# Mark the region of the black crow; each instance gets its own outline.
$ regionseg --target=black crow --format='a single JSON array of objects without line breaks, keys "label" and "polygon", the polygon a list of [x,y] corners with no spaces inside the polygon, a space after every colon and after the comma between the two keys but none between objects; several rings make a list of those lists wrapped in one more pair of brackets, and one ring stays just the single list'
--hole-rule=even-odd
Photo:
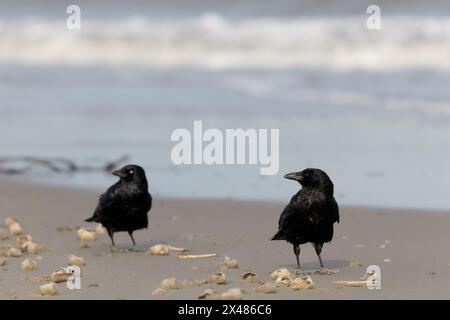
[{"label": "black crow", "polygon": [[106,229],[111,239],[113,247],[115,245],[113,236],[115,232],[128,232],[135,247],[135,241],[132,235],[134,231],[148,227],[148,214],[152,205],[152,198],[148,190],[148,184],[144,169],[135,165],[128,165],[119,170],[113,172],[112,174],[117,176],[121,179],[101,195],[96,209],[92,217],[84,221],[89,222],[97,222],[102,224]]},{"label": "black crow", "polygon": [[333,224],[339,221],[339,210],[338,205],[333,195],[334,191],[334,186],[331,180],[325,172],[319,169],[308,168],[300,172],[286,174],[284,178],[297,181],[302,185],[302,189],[296,194],[292,198],[281,214],[279,221],[279,229],[277,233],[271,240],[285,240],[293,245],[294,252],[296,257],[298,268],[301,268],[299,259],[300,251],[300,245],[309,242],[313,244],[319,260],[321,268],[325,269],[320,254],[321,254],[323,243],[332,241],[333,235]]}]

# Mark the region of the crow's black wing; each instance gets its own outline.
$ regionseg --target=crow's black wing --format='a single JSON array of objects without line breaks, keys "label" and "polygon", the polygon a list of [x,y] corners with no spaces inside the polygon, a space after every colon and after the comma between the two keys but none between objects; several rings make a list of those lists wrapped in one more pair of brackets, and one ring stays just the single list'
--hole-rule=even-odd
[{"label": "crow's black wing", "polygon": [[95,210],[92,217],[88,219],[84,220],[87,222],[101,222],[102,218],[103,217],[105,213],[109,211],[111,207],[114,207],[118,201],[117,200],[115,201],[116,196],[117,184],[111,186],[105,193],[100,196],[99,201]]}]

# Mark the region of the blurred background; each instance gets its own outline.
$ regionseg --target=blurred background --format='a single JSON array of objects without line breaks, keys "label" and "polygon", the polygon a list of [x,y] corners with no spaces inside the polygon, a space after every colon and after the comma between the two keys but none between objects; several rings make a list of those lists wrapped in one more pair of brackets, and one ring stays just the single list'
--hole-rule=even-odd
[{"label": "blurred background", "polygon": [[[294,182],[282,180],[284,173],[301,170],[306,167],[319,167],[327,171],[335,183],[336,197],[341,204],[387,207],[450,209],[450,3],[446,1],[393,0],[376,2],[381,8],[381,31],[366,29],[367,7],[374,2],[362,0],[328,1],[306,0],[235,0],[219,1],[197,0],[122,1],[0,0],[0,156],[25,155],[44,157],[62,156],[83,163],[112,160],[128,153],[132,161],[147,168],[152,193],[159,197],[229,198],[287,202],[298,187]],[[172,130],[182,127],[192,130],[194,120],[202,120],[205,128],[280,128],[280,172],[274,176],[259,176],[259,166],[174,166],[170,158]],[[115,177],[101,173],[55,175],[44,170],[36,170],[16,179],[102,190],[114,182]],[[81,7],[81,30],[68,30],[66,9],[71,3]]]}]

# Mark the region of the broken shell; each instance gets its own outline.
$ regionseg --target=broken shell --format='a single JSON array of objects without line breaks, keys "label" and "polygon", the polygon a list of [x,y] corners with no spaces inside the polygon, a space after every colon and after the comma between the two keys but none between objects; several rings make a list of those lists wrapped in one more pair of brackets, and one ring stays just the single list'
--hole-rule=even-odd
[{"label": "broken shell", "polygon": [[149,248],[148,253],[152,254],[153,255],[158,255],[162,256],[170,254],[169,253],[169,249],[167,245],[159,244],[154,246],[153,246]]},{"label": "broken shell", "polygon": [[22,251],[14,247],[12,247],[8,250],[7,255],[7,256],[12,257],[21,257],[22,255]]},{"label": "broken shell", "polygon": [[272,279],[272,280],[276,280],[277,278],[284,277],[290,277],[291,275],[290,271],[288,269],[282,268],[280,269],[278,269],[272,272],[270,275]]},{"label": "broken shell", "polygon": [[255,289],[257,293],[271,294],[276,292],[276,289],[274,285],[268,282],[265,283],[259,286]]},{"label": "broken shell", "polygon": [[291,283],[290,288],[295,289],[293,290],[298,290],[313,289],[314,287],[314,283],[310,276],[306,276],[302,277],[298,277],[294,279]]},{"label": "broken shell", "polygon": [[94,230],[96,234],[106,234],[107,232],[106,228],[105,228],[100,224],[98,224],[96,228]]},{"label": "broken shell", "polygon": [[255,273],[251,272],[246,272],[248,273],[244,273],[241,277],[241,279],[245,281],[246,282],[253,283],[257,281],[257,275]]},{"label": "broken shell", "polygon": [[67,282],[68,278],[73,275],[72,274],[68,268],[59,268],[53,272],[51,276],[51,280],[56,283]]},{"label": "broken shell", "polygon": [[289,287],[291,285],[292,279],[290,276],[281,276],[283,277],[278,277],[275,282],[276,287]]},{"label": "broken shell", "polygon": [[153,296],[161,296],[167,293],[167,290],[160,288],[156,288],[158,289],[153,290],[151,294]]},{"label": "broken shell", "polygon": [[32,237],[30,235],[22,234],[18,236],[17,235],[16,241],[16,245],[21,247],[21,246],[30,241],[32,241]]},{"label": "broken shell", "polygon": [[25,243],[21,246],[22,251],[27,253],[28,254],[36,254],[40,252],[40,246],[37,244],[31,241],[29,241]]},{"label": "broken shell", "polygon": [[47,283],[49,284],[45,284],[39,287],[41,295],[56,295],[57,293],[57,287],[55,283]]},{"label": "broken shell", "polygon": [[364,281],[361,280],[357,281],[335,281],[334,280],[333,285],[338,288],[347,287],[363,287],[367,286],[367,281]]},{"label": "broken shell", "polygon": [[96,235],[95,231],[89,230],[82,228],[80,228],[77,233],[78,235],[78,239],[84,241],[92,241],[96,239]]},{"label": "broken shell", "polygon": [[85,259],[83,257],[79,257],[72,254],[68,256],[68,261],[70,265],[81,266],[85,266],[86,264]]},{"label": "broken shell", "polygon": [[171,278],[164,279],[161,284],[161,288],[166,290],[171,289],[178,289],[179,286],[177,281],[175,277],[171,277]]},{"label": "broken shell", "polygon": [[213,274],[208,277],[208,283],[221,284],[225,284],[226,280],[226,276],[224,273],[220,272]]},{"label": "broken shell", "polygon": [[238,264],[239,265],[237,260],[226,256],[225,258],[224,265],[226,268],[230,269],[234,269],[238,268]]},{"label": "broken shell", "polygon": [[7,264],[7,260],[3,258],[0,258],[0,266],[3,266]]},{"label": "broken shell", "polygon": [[8,217],[5,218],[4,223],[7,227],[9,227],[13,224],[17,222],[14,218],[8,216]]},{"label": "broken shell", "polygon": [[202,294],[197,298],[200,299],[205,299],[209,296],[214,296],[216,293],[214,289],[210,288],[209,289],[205,289]]},{"label": "broken shell", "polygon": [[15,222],[9,226],[10,230],[10,233],[15,236],[21,235],[23,232],[23,231],[19,223]]},{"label": "broken shell", "polygon": [[231,289],[230,289],[220,295],[220,299],[227,300],[241,300],[242,298],[242,292],[240,288],[233,288]]},{"label": "broken shell", "polygon": [[4,240],[8,239],[8,235],[7,235],[5,230],[1,228],[0,229],[0,240]]},{"label": "broken shell", "polygon": [[30,259],[27,259],[22,262],[20,269],[25,272],[32,271],[37,269],[37,264],[34,260]]}]

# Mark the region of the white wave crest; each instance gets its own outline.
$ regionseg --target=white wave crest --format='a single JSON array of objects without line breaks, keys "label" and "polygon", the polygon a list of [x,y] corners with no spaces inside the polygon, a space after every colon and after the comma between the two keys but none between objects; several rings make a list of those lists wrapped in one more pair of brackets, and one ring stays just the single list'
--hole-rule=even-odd
[{"label": "white wave crest", "polygon": [[81,30],[67,30],[64,21],[25,21],[10,23],[0,23],[0,62],[8,63],[80,65],[98,64],[107,65],[132,65],[156,67],[197,67],[209,69],[314,67],[342,70],[386,70],[407,68],[450,69],[448,54],[450,50],[450,18],[404,17],[383,17],[381,31],[367,30],[365,17],[289,19],[262,18],[240,21],[229,21],[215,14],[207,14],[196,19],[174,22],[155,22],[137,17],[121,21],[84,21]]}]

